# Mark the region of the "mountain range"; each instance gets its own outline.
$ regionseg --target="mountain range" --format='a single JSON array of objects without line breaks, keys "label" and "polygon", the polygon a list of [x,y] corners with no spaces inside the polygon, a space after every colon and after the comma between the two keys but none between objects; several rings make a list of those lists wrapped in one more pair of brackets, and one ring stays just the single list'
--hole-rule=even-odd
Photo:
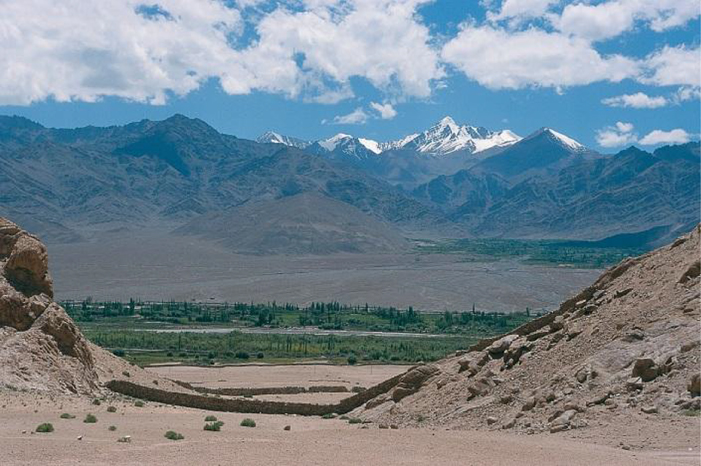
[{"label": "mountain range", "polygon": [[[400,236],[412,238],[486,236],[599,240],[612,235],[661,229],[671,235],[699,222],[699,143],[662,147],[651,153],[631,148],[614,155],[599,154],[555,130],[544,128],[522,138],[507,130],[494,132],[477,126],[460,126],[448,117],[427,130],[395,141],[381,142],[345,135],[311,142],[268,132],[256,142],[220,133],[201,120],[177,115],[162,121],[143,120],[122,126],[51,129],[21,117],[0,117],[0,214],[27,225],[49,242],[80,241],[97,232],[150,228],[182,234],[198,234],[244,252],[285,252],[312,253],[393,250],[406,246]],[[241,226],[248,219],[261,227],[260,235]],[[260,221],[260,216],[288,218],[282,223]],[[286,240],[279,226],[284,224],[291,235]]]}]

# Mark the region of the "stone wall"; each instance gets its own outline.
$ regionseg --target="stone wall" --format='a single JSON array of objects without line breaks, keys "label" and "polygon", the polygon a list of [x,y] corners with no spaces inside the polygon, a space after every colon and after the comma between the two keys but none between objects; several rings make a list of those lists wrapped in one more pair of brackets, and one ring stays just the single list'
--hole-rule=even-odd
[{"label": "stone wall", "polygon": [[168,391],[151,387],[147,387],[123,380],[112,380],[105,385],[114,392],[150,401],[213,411],[272,414],[322,415],[331,413],[345,414],[362,405],[373,398],[392,389],[404,374],[400,374],[334,404],[321,404],[282,402],[242,399],[229,399],[199,394],[192,394]]}]

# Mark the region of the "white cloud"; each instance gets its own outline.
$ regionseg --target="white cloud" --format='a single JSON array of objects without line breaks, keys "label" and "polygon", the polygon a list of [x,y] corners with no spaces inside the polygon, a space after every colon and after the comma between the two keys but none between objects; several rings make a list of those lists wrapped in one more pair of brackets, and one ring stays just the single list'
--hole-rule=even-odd
[{"label": "white cloud", "polygon": [[0,17],[0,39],[3,49],[0,59],[0,104],[26,104],[47,99],[95,101],[104,96],[115,96],[143,102],[163,103],[171,92],[178,95],[187,94],[209,79],[218,79],[227,94],[244,94],[259,90],[317,102],[332,103],[353,96],[349,79],[361,76],[387,94],[395,96],[429,97],[432,81],[444,76],[428,28],[418,22],[417,9],[425,0],[314,0],[279,6],[271,13],[246,14],[257,37],[250,45],[236,45],[246,25],[238,8],[256,7],[261,1],[245,0],[227,4],[218,0],[159,0],[156,4],[139,0],[110,0],[80,1],[26,0],[4,3]]},{"label": "white cloud", "polygon": [[376,102],[371,102],[370,107],[378,113],[382,119],[393,119],[397,114],[397,112],[390,103],[381,104]]},{"label": "white cloud", "polygon": [[640,140],[640,144],[645,145],[672,144],[680,144],[688,142],[690,139],[690,135],[685,130],[677,128],[670,131],[654,130],[649,133]]},{"label": "white cloud", "polygon": [[621,122],[619,121],[613,126],[609,126],[596,132],[596,142],[602,147],[610,148],[613,147],[618,147],[635,143],[637,140],[637,135],[633,133],[634,125],[630,123]]},{"label": "white cloud", "polygon": [[368,121],[369,117],[367,113],[360,107],[345,115],[340,115],[333,118],[332,122],[333,124],[356,125],[360,125],[364,124]]},{"label": "white cloud", "polygon": [[[52,97],[59,101],[81,100],[91,102],[108,95],[158,104],[164,102],[168,91],[181,95],[198,88],[203,80],[220,72],[235,55],[226,44],[226,34],[235,34],[242,26],[239,13],[215,1],[200,0],[195,7],[187,0],[167,0],[159,3],[160,12],[148,13],[138,1],[93,1],[67,0],[60,2],[48,0],[25,0],[17,2],[3,2],[0,18],[0,40],[3,50],[0,56],[0,104],[26,104]],[[141,5],[141,14],[136,12]]]},{"label": "white cloud", "polygon": [[652,97],[642,92],[636,92],[638,93],[617,96],[603,99],[602,103],[609,106],[616,107],[626,107],[642,109],[642,108],[651,109],[667,106],[669,102],[664,96],[656,96]]},{"label": "white cloud", "polygon": [[672,98],[672,102],[678,103],[701,98],[701,87],[686,86],[678,89],[674,94]]},{"label": "white cloud", "polygon": [[464,24],[459,34],[445,45],[442,52],[442,58],[484,86],[494,89],[508,88],[515,89],[531,86],[560,87],[583,85],[599,81],[609,81],[618,82],[625,78],[637,76],[638,70],[637,61],[618,55],[602,56],[585,40],[533,28],[517,32],[511,32],[489,26],[476,26],[469,24]]},{"label": "white cloud", "polygon": [[540,17],[547,11],[550,6],[559,2],[559,0],[504,0],[498,12],[487,12],[487,18],[491,21],[496,21],[515,18],[521,20],[531,18]]},{"label": "white cloud", "polygon": [[581,2],[567,5],[562,11],[560,15],[552,14],[548,16],[553,26],[564,33],[578,36],[593,41],[597,41],[611,38],[633,29],[638,22],[642,22],[652,30],[659,32],[675,27],[683,25],[700,14],[698,0],[611,0],[593,4]]},{"label": "white cloud", "polygon": [[691,48],[682,45],[678,47],[672,47],[666,46],[660,50],[649,55],[645,60],[645,67],[646,73],[640,80],[645,83],[661,86],[677,85],[698,87],[701,86],[701,51],[699,47]]}]

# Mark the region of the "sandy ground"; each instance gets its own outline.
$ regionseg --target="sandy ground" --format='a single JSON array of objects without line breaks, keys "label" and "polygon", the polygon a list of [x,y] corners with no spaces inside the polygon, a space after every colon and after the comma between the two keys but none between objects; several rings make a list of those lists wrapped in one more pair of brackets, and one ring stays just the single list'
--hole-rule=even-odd
[{"label": "sandy ground", "polygon": [[[641,452],[574,442],[555,436],[519,436],[490,432],[432,430],[425,429],[383,430],[374,425],[351,425],[339,419],[325,420],[318,417],[306,417],[228,413],[208,413],[204,411],[148,403],[141,409],[126,401],[112,400],[95,407],[87,400],[63,397],[51,399],[23,393],[0,393],[0,449],[3,465],[49,464],[54,465],[217,465],[221,464],[294,465],[514,465],[698,465],[698,451]],[[204,416],[214,414],[225,423],[220,432],[203,431]],[[56,430],[50,434],[29,433],[41,422],[51,422]],[[167,430],[174,430],[186,436],[182,441],[171,441],[162,437]],[[246,417],[255,418],[257,428],[240,427],[240,421]],[[81,422],[87,413],[94,413],[99,420],[94,425]],[[115,442],[121,435],[130,435],[133,441],[127,444]],[[63,411],[76,415],[76,419],[66,420],[58,418]],[[109,404],[118,408],[116,413],[107,413]],[[117,431],[108,431],[110,425],[117,426]],[[282,430],[285,425],[292,426],[290,431]]]},{"label": "sandy ground", "polygon": [[568,296],[591,283],[601,271],[523,265],[513,260],[483,263],[467,262],[459,255],[430,255],[402,254],[311,256],[255,256],[237,255],[209,242],[180,237],[149,235],[137,238],[131,232],[128,238],[117,235],[103,238],[98,242],[48,245],[51,272],[54,278],[57,299],[83,299],[89,295],[97,299],[127,300],[132,297],[148,300],[164,299],[257,302],[273,301],[306,304],[312,301],[333,301],[362,305],[366,303],[437,311],[471,309],[473,304],[483,310],[506,311],[555,307]]},{"label": "sandy ground", "polygon": [[344,366],[313,364],[297,365],[268,366],[193,367],[189,366],[175,367],[150,367],[146,369],[168,379],[174,379],[212,388],[247,388],[288,386],[343,385],[350,389],[354,386],[369,387],[406,371],[409,367],[405,365],[370,365]]}]

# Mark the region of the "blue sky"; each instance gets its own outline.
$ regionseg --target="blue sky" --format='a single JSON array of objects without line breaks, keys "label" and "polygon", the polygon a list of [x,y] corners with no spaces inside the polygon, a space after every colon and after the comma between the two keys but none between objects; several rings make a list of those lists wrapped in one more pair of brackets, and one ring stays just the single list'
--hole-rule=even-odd
[{"label": "blue sky", "polygon": [[436,0],[299,0],[288,2],[243,0],[221,3],[215,0],[97,1],[87,4],[79,1],[17,0],[8,3],[0,22],[8,52],[0,56],[0,113],[25,116],[51,127],[121,124],[145,118],[163,119],[177,112],[203,119],[222,132],[252,139],[267,130],[314,140],[340,132],[387,141],[424,129],[447,114],[460,123],[514,131],[523,136],[543,126],[552,127],[598,150],[612,152],[633,143],[647,147],[699,138],[699,91],[701,70],[699,0],[615,0],[566,2],[554,0]]}]

